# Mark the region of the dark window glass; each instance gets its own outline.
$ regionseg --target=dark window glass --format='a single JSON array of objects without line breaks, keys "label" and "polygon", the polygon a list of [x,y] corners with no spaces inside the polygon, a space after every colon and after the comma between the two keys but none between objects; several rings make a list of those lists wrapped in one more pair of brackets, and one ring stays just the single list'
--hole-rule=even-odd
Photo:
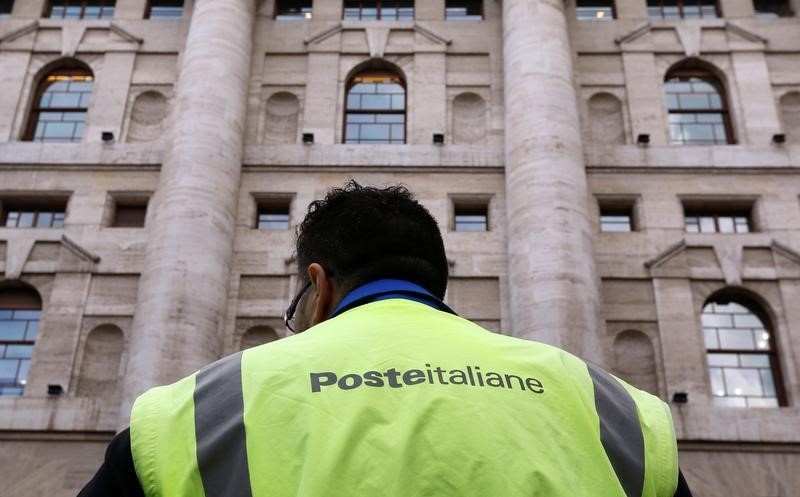
[{"label": "dark window glass", "polygon": [[609,21],[615,19],[614,4],[613,0],[577,0],[576,7],[577,20]]},{"label": "dark window glass", "polygon": [[115,7],[115,0],[50,0],[47,17],[53,18],[74,19],[112,19]]},{"label": "dark window glass", "polygon": [[480,0],[446,0],[445,17],[448,20],[479,20],[483,19],[483,2]]},{"label": "dark window glass", "polygon": [[114,219],[112,223],[112,227],[122,227],[137,228],[144,227],[146,215],[147,207],[146,205],[117,205],[115,212]]},{"label": "dark window glass", "polygon": [[262,230],[288,230],[290,227],[290,214],[291,198],[263,198],[257,200],[257,213],[256,228]]},{"label": "dark window glass", "polygon": [[343,19],[350,20],[414,20],[414,4],[413,0],[378,0],[374,1],[350,0],[344,0]]},{"label": "dark window glass", "polygon": [[6,19],[10,18],[13,6],[14,0],[0,0],[0,20]]},{"label": "dark window glass", "polygon": [[184,0],[149,0],[145,18],[157,20],[172,19],[181,19],[183,15],[184,4]]},{"label": "dark window glass", "polygon": [[9,228],[62,228],[64,225],[65,213],[63,209],[27,207],[19,206],[21,207],[5,207],[3,211],[3,221],[2,226]]},{"label": "dark window glass", "polygon": [[749,212],[728,213],[724,214],[704,212],[687,212],[685,216],[685,224],[686,232],[691,233],[747,233],[752,232]]},{"label": "dark window glass", "polygon": [[793,17],[793,12],[789,0],[754,0],[754,7],[757,17],[764,18]]},{"label": "dark window glass", "polygon": [[275,20],[293,20],[312,19],[312,0],[276,0],[275,9]]},{"label": "dark window glass", "polygon": [[632,209],[628,208],[607,208],[601,207],[600,214],[600,224],[601,232],[630,232],[634,230],[633,222]]},{"label": "dark window glass", "polygon": [[477,232],[488,231],[489,227],[488,220],[488,206],[484,204],[482,205],[464,205],[454,204],[454,231]]},{"label": "dark window glass", "polygon": [[265,210],[263,211],[259,211],[258,216],[258,229],[265,230],[289,230],[289,216],[288,212],[280,212],[269,210]]},{"label": "dark window glass", "polygon": [[649,19],[681,19],[716,18],[720,16],[716,0],[648,0],[647,4],[648,12]]},{"label": "dark window glass", "polygon": [[38,296],[25,292],[6,292],[0,293],[0,396],[22,396],[27,381],[29,366],[41,316],[41,305]]},{"label": "dark window glass", "polygon": [[669,123],[671,143],[678,145],[709,145],[734,143],[727,103],[720,83],[708,73],[700,71],[679,71],[667,76],[665,83],[665,94]]},{"label": "dark window glass", "polygon": [[775,407],[786,404],[782,398],[782,387],[775,382],[780,380],[777,370],[777,357],[775,351],[773,335],[759,316],[746,306],[736,302],[712,302],[704,306],[701,316],[713,399],[716,405],[735,407]]},{"label": "dark window glass", "polygon": [[36,93],[29,120],[28,130],[24,139],[30,141],[53,142],[77,142],[81,140],[84,130],[87,111],[91,101],[94,81],[90,71],[78,69],[76,70],[59,70],[52,73],[43,79]]},{"label": "dark window glass", "polygon": [[405,100],[405,88],[401,79],[395,74],[378,71],[369,71],[356,76],[351,80],[346,102],[345,143],[382,144],[405,144],[406,105]]}]

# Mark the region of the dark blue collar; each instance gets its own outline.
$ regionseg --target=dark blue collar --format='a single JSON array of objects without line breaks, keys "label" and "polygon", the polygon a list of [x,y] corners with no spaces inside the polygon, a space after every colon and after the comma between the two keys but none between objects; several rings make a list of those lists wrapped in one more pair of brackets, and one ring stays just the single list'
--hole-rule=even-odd
[{"label": "dark blue collar", "polygon": [[381,279],[370,282],[355,289],[346,295],[337,306],[329,317],[334,317],[346,311],[367,303],[382,300],[398,298],[419,302],[439,310],[456,315],[454,311],[441,300],[420,286],[405,280],[393,279]]}]

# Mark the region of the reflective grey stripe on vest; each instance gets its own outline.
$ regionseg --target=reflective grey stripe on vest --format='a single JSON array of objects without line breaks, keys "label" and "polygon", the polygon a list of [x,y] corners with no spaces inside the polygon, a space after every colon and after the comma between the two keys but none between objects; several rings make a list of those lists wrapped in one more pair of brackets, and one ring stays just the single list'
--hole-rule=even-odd
[{"label": "reflective grey stripe on vest", "polygon": [[195,429],[198,465],[204,490],[206,497],[251,497],[251,493],[243,416],[243,402],[241,372],[241,352],[218,361],[197,373],[194,395],[195,419]]},{"label": "reflective grey stripe on vest", "polygon": [[587,365],[594,386],[595,404],[600,422],[600,438],[605,451],[627,497],[641,497],[644,484],[645,460],[644,441],[635,401],[619,382],[608,373],[591,365]]}]

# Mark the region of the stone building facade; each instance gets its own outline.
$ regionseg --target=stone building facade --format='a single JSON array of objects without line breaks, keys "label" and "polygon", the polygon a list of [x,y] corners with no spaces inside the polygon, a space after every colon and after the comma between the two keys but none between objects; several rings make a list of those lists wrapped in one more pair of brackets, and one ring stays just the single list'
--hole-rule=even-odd
[{"label": "stone building facade", "polygon": [[800,190],[800,22],[796,17],[760,15],[777,5],[783,14],[800,11],[800,3],[726,0],[688,4],[641,0],[597,1],[519,0],[384,2],[381,20],[371,19],[370,2],[245,0],[73,2],[18,0],[0,4],[0,101],[0,391],[0,492],[3,496],[71,496],[92,476],[114,431],[125,426],[132,400],[148,387],[173,381],[231,352],[286,335],[280,318],[297,285],[292,232],[309,202],[352,177],[365,184],[406,183],[440,221],[452,267],[447,300],[460,314],[498,332],[560,345],[671,402],[686,477],[698,496],[790,496],[800,489]]}]

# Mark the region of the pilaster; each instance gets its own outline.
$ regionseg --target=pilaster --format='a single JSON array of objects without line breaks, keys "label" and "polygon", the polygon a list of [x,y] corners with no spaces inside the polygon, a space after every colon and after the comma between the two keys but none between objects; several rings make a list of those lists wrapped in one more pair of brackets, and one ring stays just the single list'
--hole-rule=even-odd
[{"label": "pilaster", "polygon": [[629,141],[635,141],[638,134],[650,134],[650,145],[659,146],[668,145],[666,117],[664,113],[663,74],[657,74],[655,55],[651,52],[622,52],[628,105],[631,118],[632,137],[629,137]]},{"label": "pilaster", "polygon": [[733,70],[738,88],[738,94],[743,97],[741,103],[742,115],[738,117],[742,120],[747,134],[746,141],[742,138],[741,142],[756,146],[764,146],[769,144],[773,135],[781,131],[781,125],[769,75],[765,54],[761,52],[732,52],[731,56],[733,65]]},{"label": "pilaster", "polygon": [[22,100],[24,86],[31,59],[31,53],[27,51],[0,51],[0,95],[9,96],[14,96],[14,98],[5,98],[0,101],[0,142],[15,141],[19,136],[11,137],[17,112],[26,112],[28,103]]},{"label": "pilaster", "polygon": [[657,310],[665,380],[668,398],[675,392],[687,392],[692,402],[698,404],[708,404],[710,400],[707,383],[707,373],[705,369],[705,345],[702,340],[702,334],[698,332],[698,317],[693,311],[695,307],[692,298],[691,280],[683,278],[653,278],[653,284]]},{"label": "pilaster", "polygon": [[417,53],[414,57],[414,74],[424,76],[415,78],[413,82],[414,88],[413,102],[414,110],[414,135],[407,137],[407,143],[418,144],[432,144],[432,133],[446,133],[447,100],[446,89],[445,53]]},{"label": "pilaster", "polygon": [[324,144],[335,144],[335,137],[337,109],[343,104],[342,99],[337,92],[340,87],[337,80],[339,72],[340,53],[326,52],[310,52],[308,56],[307,71],[306,95],[303,120],[303,132],[315,133],[315,143]]},{"label": "pilaster", "polygon": [[116,140],[120,140],[122,136],[122,127],[136,56],[136,52],[108,52],[105,56],[101,74],[97,75],[92,104],[87,117],[87,127],[84,134],[86,142],[99,142],[103,131],[113,131]]}]

